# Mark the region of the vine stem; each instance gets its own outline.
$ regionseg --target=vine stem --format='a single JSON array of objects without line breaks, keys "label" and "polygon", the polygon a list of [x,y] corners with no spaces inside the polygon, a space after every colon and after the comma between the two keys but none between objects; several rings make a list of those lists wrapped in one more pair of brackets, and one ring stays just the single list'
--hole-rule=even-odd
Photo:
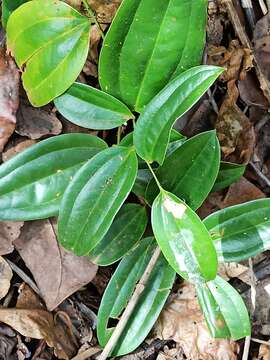
[{"label": "vine stem", "polygon": [[134,292],[125,310],[122,315],[120,320],[115,328],[115,329],[106,345],[98,359],[99,360],[106,360],[114,348],[124,329],[133,311],[139,300],[141,295],[145,288],[145,286],[158,259],[160,254],[160,248],[157,246],[140,280],[137,284]]},{"label": "vine stem", "polygon": [[147,164],[155,180],[158,187],[161,192],[164,191],[164,190],[161,185],[155,173],[150,164],[146,161]]},{"label": "vine stem", "polygon": [[99,23],[98,22],[95,15],[93,11],[89,5],[87,0],[82,0],[84,7],[87,12],[89,16],[94,22],[98,28],[98,29],[103,40],[104,40],[104,34]]},{"label": "vine stem", "polygon": [[121,138],[122,126],[119,126],[117,130],[117,145],[119,145],[121,140]]}]

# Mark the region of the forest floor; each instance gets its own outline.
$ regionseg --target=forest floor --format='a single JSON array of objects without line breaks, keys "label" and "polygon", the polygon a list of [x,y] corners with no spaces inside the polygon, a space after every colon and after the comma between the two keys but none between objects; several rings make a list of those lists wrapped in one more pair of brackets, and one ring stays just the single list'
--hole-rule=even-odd
[{"label": "forest floor", "polygon": [[[54,229],[54,219],[28,222],[0,222],[0,297],[2,306],[6,311],[2,316],[0,326],[0,360],[26,359],[41,360],[66,359],[81,360],[96,357],[100,350],[95,332],[97,313],[103,292],[115,269],[115,265],[100,268],[68,253],[58,245]],[[247,165],[244,176],[228,188],[210,195],[199,210],[199,215],[203,218],[214,211],[232,205],[270,196],[270,18],[267,13],[268,0],[209,0],[208,17],[207,43],[204,55],[204,63],[223,66],[226,70],[207,94],[175,125],[179,131],[189,137],[201,132],[215,128],[221,145],[223,160]],[[128,360],[177,359],[206,360],[253,359],[270,360],[270,272],[270,253],[267,251],[248,262],[224,266],[220,271],[241,294],[249,307],[252,319],[252,338],[244,353],[245,341],[213,340],[208,334],[192,287],[185,283],[177,284],[153,330],[144,343],[133,353],[122,357]],[[42,139],[62,133],[81,132],[97,135],[97,131],[91,131],[72,124],[59,115],[51,104],[41,108],[31,107],[22,89],[18,92],[14,91],[17,86],[18,78],[17,67],[2,47],[0,51],[0,84],[8,85],[0,87],[0,103],[8,90],[14,94],[7,113],[20,102],[15,124],[4,120],[0,108],[0,147],[3,162]],[[87,61],[79,78],[82,83],[98,86],[98,61],[101,39],[97,26],[93,26],[91,32],[91,47]],[[122,0],[89,0],[103,31],[107,29],[119,5]],[[109,142],[116,136],[116,131],[101,131],[98,135]],[[0,41],[3,47],[5,35],[1,28]],[[6,319],[12,319],[13,326],[4,325]],[[80,6],[80,1],[68,0],[74,6]]]}]

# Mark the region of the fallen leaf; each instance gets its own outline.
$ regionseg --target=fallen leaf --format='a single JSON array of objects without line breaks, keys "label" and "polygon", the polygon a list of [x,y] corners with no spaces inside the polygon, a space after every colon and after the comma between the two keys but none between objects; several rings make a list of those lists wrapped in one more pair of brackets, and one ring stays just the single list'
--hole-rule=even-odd
[{"label": "fallen leaf", "polygon": [[0,300],[4,298],[7,294],[9,290],[10,286],[10,284],[13,274],[11,269],[8,263],[0,256],[0,296]]},{"label": "fallen leaf", "polygon": [[254,75],[255,74],[247,73],[245,79],[238,81],[238,86],[240,97],[248,106],[253,106],[261,108],[265,110],[269,109],[268,108],[268,102],[266,98],[265,98],[261,89],[260,88],[258,81]]},{"label": "fallen leaf", "polygon": [[[217,131],[217,135],[220,142],[222,152],[225,160],[238,163],[248,163],[253,153],[255,145],[255,134],[253,126],[247,117],[239,108],[236,103],[239,93],[234,80],[230,80],[228,84],[227,94],[221,106],[215,126]],[[233,153],[233,159],[231,156]]]},{"label": "fallen leaf", "polygon": [[260,345],[258,357],[254,358],[254,360],[270,360],[270,342],[268,346],[263,344],[261,345]]},{"label": "fallen leaf", "polygon": [[266,197],[264,193],[258,188],[253,184],[243,177],[242,176],[239,180],[230,186],[228,191],[223,201],[222,207],[224,208],[230,206],[235,205],[262,198]]},{"label": "fallen leaf", "polygon": [[219,10],[218,6],[216,2],[208,2],[208,12],[207,33],[207,44],[210,44],[215,46],[219,46],[223,38],[223,32],[224,28],[223,23],[224,23],[221,12]]},{"label": "fallen leaf", "polygon": [[121,0],[88,0],[89,4],[94,12],[96,13],[96,15],[98,22],[106,24],[111,22],[121,2]]},{"label": "fallen leaf", "polygon": [[196,298],[194,287],[185,281],[181,286],[177,294],[172,294],[169,299],[158,320],[154,327],[154,332],[153,336],[166,340],[173,340],[179,344],[182,348],[188,360],[236,360],[239,349],[238,344],[232,340],[224,339],[213,339],[210,334],[205,323],[205,321]]},{"label": "fallen leaf", "polygon": [[14,249],[14,247],[13,242],[19,237],[21,228],[23,226],[24,222],[3,221],[0,221],[0,255],[5,255],[11,253]]},{"label": "fallen leaf", "polygon": [[5,150],[2,155],[2,159],[4,163],[6,161],[8,160],[14,156],[21,152],[27,148],[35,144],[37,142],[33,140],[24,140],[18,143],[14,146],[9,147],[9,143],[7,146]]},{"label": "fallen leaf", "polygon": [[259,62],[261,68],[265,76],[268,81],[270,80],[270,72],[269,68],[270,62],[270,33],[269,35],[270,20],[268,15],[262,17],[256,24],[253,34],[254,52],[257,62]]},{"label": "fallen leaf", "polygon": [[16,353],[17,343],[17,341],[16,332],[6,325],[4,324],[0,324],[0,350],[1,360],[18,360]]},{"label": "fallen leaf", "polygon": [[8,140],[13,133],[15,129],[16,119],[16,112],[18,108],[19,102],[19,73],[16,67],[15,63],[9,55],[7,55],[4,48],[0,48],[0,151],[2,151]]},{"label": "fallen leaf", "polygon": [[231,263],[219,263],[218,272],[219,275],[224,279],[228,281],[229,280],[232,278],[240,278],[241,280],[241,275],[245,274],[249,269],[247,266],[242,265],[238,263],[233,262]]},{"label": "fallen leaf", "polygon": [[62,129],[62,125],[54,113],[47,108],[49,107],[35,108],[29,104],[22,100],[17,114],[17,118],[16,131],[19,135],[27,137],[31,139],[39,139],[45,136],[50,135],[57,135],[61,133]]},{"label": "fallen leaf", "polygon": [[20,254],[26,265],[30,270],[40,290],[48,309],[52,310],[58,306],[62,301],[88,283],[95,277],[98,268],[95,264],[91,263],[87,257],[78,257],[65,250],[58,244],[55,233],[55,221],[45,220],[28,222],[23,226],[20,237],[14,243],[16,249]]}]

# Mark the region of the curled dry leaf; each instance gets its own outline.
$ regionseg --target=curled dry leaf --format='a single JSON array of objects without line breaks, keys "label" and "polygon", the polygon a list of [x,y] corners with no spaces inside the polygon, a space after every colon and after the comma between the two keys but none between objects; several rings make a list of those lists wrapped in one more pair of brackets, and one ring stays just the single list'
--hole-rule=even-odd
[{"label": "curled dry leaf", "polygon": [[16,249],[20,254],[26,265],[30,269],[43,297],[48,309],[52,310],[66,298],[86,284],[90,282],[95,276],[97,271],[97,266],[89,261],[87,257],[78,257],[63,249],[58,243],[56,238],[55,221],[45,220],[28,222],[23,226],[20,237],[14,243]]},{"label": "curled dry leaf", "polygon": [[254,150],[255,144],[255,134],[253,126],[247,117],[239,108],[236,103],[239,93],[234,80],[230,80],[228,83],[228,87],[227,94],[223,102],[219,112],[216,124],[216,128],[221,147],[222,152],[226,160],[239,163],[248,163]]},{"label": "curled dry leaf", "polygon": [[12,271],[8,263],[0,256],[0,300],[5,297],[9,290],[10,286],[10,282],[13,275]]},{"label": "curled dry leaf", "polygon": [[62,125],[54,113],[49,110],[48,107],[38,108],[34,108],[25,102],[21,102],[17,115],[16,131],[19,135],[27,137],[31,139],[39,139],[45,136],[50,135],[57,135],[61,133],[62,129]]},{"label": "curled dry leaf", "polygon": [[154,328],[154,336],[159,338],[168,340],[171,339],[178,343],[183,349],[186,356],[189,360],[236,360],[239,348],[236,342],[226,339],[213,339],[210,334],[205,323],[203,316],[196,298],[194,288],[191,284],[184,282],[179,290],[177,294],[173,294],[169,299],[158,320]]},{"label": "curled dry leaf", "polygon": [[16,112],[18,108],[19,102],[19,73],[16,67],[15,63],[9,55],[7,55],[4,48],[0,48],[0,151],[2,151],[7,142],[9,138],[13,133],[15,129],[16,119]]},{"label": "curled dry leaf", "polygon": [[96,15],[98,22],[106,24],[111,23],[112,20],[121,2],[121,0],[88,0],[89,3],[91,7],[96,14]]}]

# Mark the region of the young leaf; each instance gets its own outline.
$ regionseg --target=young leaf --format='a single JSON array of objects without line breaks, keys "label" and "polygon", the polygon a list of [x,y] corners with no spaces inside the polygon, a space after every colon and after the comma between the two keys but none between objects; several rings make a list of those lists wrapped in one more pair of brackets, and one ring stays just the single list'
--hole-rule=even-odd
[{"label": "young leaf", "polygon": [[165,257],[174,270],[184,278],[191,281],[211,280],[215,278],[217,270],[217,257],[213,242],[206,228],[197,215],[182,201],[172,194],[163,190],[157,197],[154,202],[152,208],[152,226],[155,237]]},{"label": "young leaf", "polygon": [[218,276],[215,279],[205,284],[197,284],[196,288],[200,304],[210,331],[213,337],[222,338],[231,338],[235,341],[250,335],[251,331],[250,326],[249,315],[245,305],[239,293],[227,282]]},{"label": "young leaf", "polygon": [[[210,192],[217,177],[220,163],[220,150],[219,143],[217,139],[215,131],[209,131],[197,135],[187,141],[166,158],[162,166],[156,170],[156,174],[163,188],[169,191],[185,201],[193,210],[196,210],[203,202]],[[146,193],[146,200],[150,205],[159,193],[159,190],[154,179],[152,179],[147,188]]]},{"label": "young leaf", "polygon": [[120,210],[104,238],[103,238],[93,250],[91,250],[89,255],[92,262],[104,266],[112,264],[120,259],[140,240],[146,228],[147,222],[147,214],[145,208],[137,204],[125,204]]},{"label": "young leaf", "polygon": [[21,5],[30,0],[2,0],[2,24],[4,28],[6,28],[7,22],[12,12],[16,9]]},{"label": "young leaf", "polygon": [[102,89],[120,99],[133,108],[138,112],[169,82],[172,77],[192,67],[200,64],[205,41],[205,37],[207,6],[207,0],[191,0],[187,1],[171,0],[158,1],[154,0],[123,0],[115,18],[107,34],[100,54],[99,73],[99,78]]},{"label": "young leaf", "polygon": [[221,73],[222,69],[218,67],[205,65],[193,68],[181,74],[173,80],[153,98],[143,111],[138,120],[134,132],[134,142],[138,155],[145,160],[149,162],[157,161],[161,165],[165,157],[171,129],[175,121],[194,105]]},{"label": "young leaf", "polygon": [[123,125],[127,120],[135,118],[126,105],[112,96],[106,93],[84,84],[74,83],[64,94],[57,98],[54,102],[57,109],[66,119],[82,127],[99,130],[110,129]]},{"label": "young leaf", "polygon": [[64,2],[56,0],[34,0],[26,3],[21,6],[12,13],[7,24],[7,46],[14,56],[17,63],[20,68],[24,68],[22,76],[23,84],[32,105],[37,106],[45,105],[68,89],[78,76],[86,60],[89,46],[89,34],[90,22],[88,18],[82,15]]},{"label": "young leaf", "polygon": [[220,164],[220,167],[218,175],[215,183],[212,189],[212,191],[216,191],[221,190],[227,187],[236,181],[244,174],[246,167],[245,165],[240,164],[236,164],[222,161]]},{"label": "young leaf", "polygon": [[107,147],[106,143],[97,137],[84,134],[65,134],[42,141],[25,150],[0,166],[0,220],[30,220],[46,218],[58,214],[61,199],[66,188],[74,175],[83,164],[100,151]]},{"label": "young leaf", "polygon": [[109,229],[112,223],[114,218],[131,190],[135,180],[137,172],[137,159],[134,148],[116,147],[112,147],[101,152],[91,159],[79,170],[67,189],[64,195],[60,206],[58,228],[59,240],[63,246],[78,255],[87,255],[103,238]]},{"label": "young leaf", "polygon": [[[122,259],[111,279],[106,289],[102,299],[98,314],[97,334],[100,345],[104,348],[112,333],[115,328],[108,328],[109,318],[118,319],[135,289],[136,284],[143,274],[156,246],[155,242],[153,238],[147,238],[142,240],[133,250]],[[166,261],[162,255],[160,255],[137,305],[128,321],[126,327],[116,345],[111,355],[116,356],[124,355],[136,349],[145,338],[151,329],[157,319],[168,296],[174,281],[175,273]]]},{"label": "young leaf", "polygon": [[207,217],[204,221],[204,223],[211,235],[220,261],[231,262],[237,262],[245,260],[270,248],[270,199],[260,199],[242,204],[226,208],[216,212]]}]

